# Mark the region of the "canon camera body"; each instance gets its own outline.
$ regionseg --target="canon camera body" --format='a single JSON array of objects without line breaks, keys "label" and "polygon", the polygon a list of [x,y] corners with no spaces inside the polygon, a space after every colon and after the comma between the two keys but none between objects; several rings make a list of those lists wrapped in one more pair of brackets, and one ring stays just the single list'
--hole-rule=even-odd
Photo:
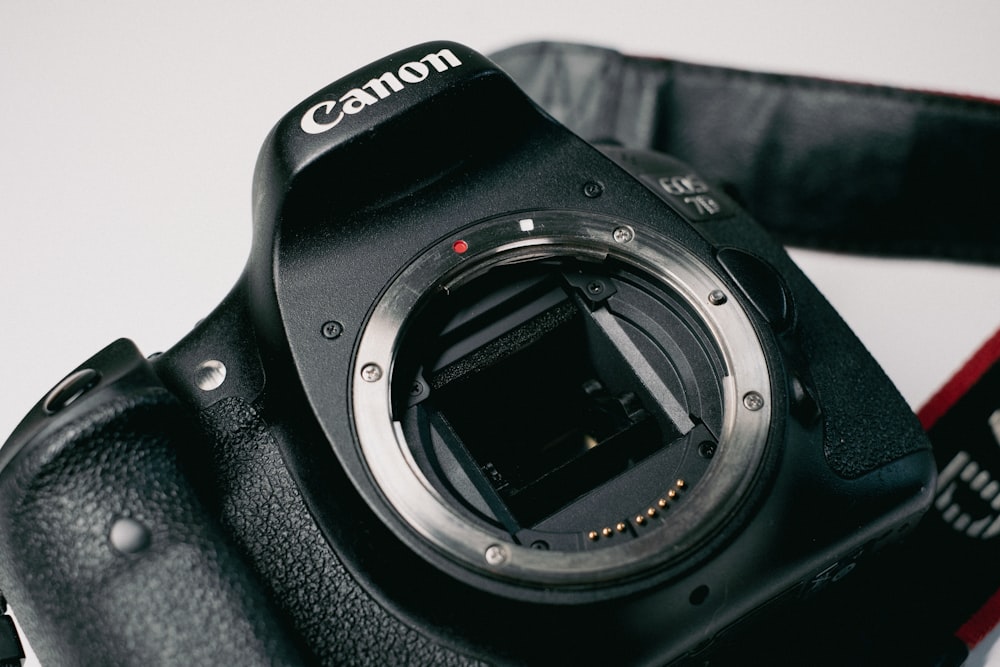
[{"label": "canon camera body", "polygon": [[906,404],[840,318],[785,254],[725,192],[682,163],[663,155],[589,144],[552,120],[489,60],[459,44],[440,42],[412,47],[363,68],[311,96],[278,123],[263,146],[254,177],[254,244],[245,272],[224,302],[175,347],[148,360],[127,340],[116,341],[73,372],[34,408],[0,452],[0,584],[44,664],[139,664],[178,660],[196,664],[555,664],[569,661],[662,664],[693,654],[772,603],[795,604],[837,581],[915,524],[931,500],[934,467],[928,443]]}]

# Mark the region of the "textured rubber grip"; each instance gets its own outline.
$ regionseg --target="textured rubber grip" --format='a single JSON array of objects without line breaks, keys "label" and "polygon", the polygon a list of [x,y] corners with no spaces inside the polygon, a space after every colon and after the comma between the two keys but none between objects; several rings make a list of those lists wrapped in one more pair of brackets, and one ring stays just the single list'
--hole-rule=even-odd
[{"label": "textured rubber grip", "polygon": [[110,664],[240,664],[300,664],[304,662],[263,589],[196,494],[192,479],[199,469],[198,456],[209,451],[189,412],[161,383],[130,341],[118,341],[80,367],[98,372],[99,381],[68,401],[41,401],[7,443],[0,482],[0,583],[43,665]]}]

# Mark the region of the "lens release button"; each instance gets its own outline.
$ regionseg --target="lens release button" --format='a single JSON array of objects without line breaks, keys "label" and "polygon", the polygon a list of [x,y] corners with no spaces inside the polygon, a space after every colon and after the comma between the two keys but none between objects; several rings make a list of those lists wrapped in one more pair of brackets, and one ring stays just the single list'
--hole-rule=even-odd
[{"label": "lens release button", "polygon": [[717,258],[727,272],[748,299],[775,331],[780,333],[789,327],[793,320],[793,306],[791,297],[784,283],[773,268],[762,260],[744,251],[732,248],[726,248],[718,252]]}]

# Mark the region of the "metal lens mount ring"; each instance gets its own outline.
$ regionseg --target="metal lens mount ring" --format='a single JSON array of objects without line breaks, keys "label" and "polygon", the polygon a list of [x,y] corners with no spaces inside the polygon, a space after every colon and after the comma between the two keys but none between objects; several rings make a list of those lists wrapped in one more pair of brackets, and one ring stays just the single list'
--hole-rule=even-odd
[{"label": "metal lens mount ring", "polygon": [[[501,217],[477,223],[430,247],[400,273],[377,302],[360,338],[351,381],[352,413],[361,455],[381,493],[408,529],[401,532],[469,572],[526,587],[573,590],[611,586],[669,568],[706,543],[733,514],[753,486],[764,455],[772,407],[767,361],[754,327],[727,284],[688,251],[652,229],[609,217],[563,211]],[[696,486],[685,491],[684,501],[670,507],[670,516],[636,538],[636,528],[651,526],[640,513],[630,515],[637,525],[613,524],[579,536],[585,548],[535,548],[486,522],[474,519],[422,466],[399,418],[399,382],[413,383],[413,374],[403,370],[399,355],[430,302],[474,282],[498,268],[554,264],[563,261],[603,267],[610,263],[645,277],[686,311],[717,360],[716,396],[721,397],[715,443]],[[660,405],[661,420],[677,425],[678,433],[694,427],[679,400],[663,397],[655,379],[645,380],[641,368],[634,374]],[[656,513],[655,499],[637,498],[640,511],[650,502],[649,517]]]}]

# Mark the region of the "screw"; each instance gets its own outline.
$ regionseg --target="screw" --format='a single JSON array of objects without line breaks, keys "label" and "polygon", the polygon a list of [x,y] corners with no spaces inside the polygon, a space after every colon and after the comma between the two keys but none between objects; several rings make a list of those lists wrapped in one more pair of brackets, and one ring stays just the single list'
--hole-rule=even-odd
[{"label": "screw", "polygon": [[604,285],[597,281],[595,281],[588,284],[587,287],[588,292],[593,295],[597,295],[601,294],[604,290]]},{"label": "screw", "polygon": [[614,240],[619,243],[627,243],[633,240],[635,235],[633,230],[627,226],[621,226],[614,229],[613,234]]},{"label": "screw", "polygon": [[716,444],[711,442],[706,441],[702,443],[699,447],[699,454],[704,458],[709,459],[713,457],[716,451]]},{"label": "screw", "polygon": [[324,323],[321,330],[324,337],[330,339],[337,339],[343,332],[343,325],[335,321],[329,321]]},{"label": "screw", "polygon": [[212,359],[202,362],[195,370],[194,378],[197,386],[204,391],[213,391],[222,385],[226,377],[226,368],[224,364],[217,360]]},{"label": "screw", "polygon": [[710,304],[718,306],[723,304],[727,302],[727,297],[723,291],[719,290],[713,290],[708,296],[708,300]]},{"label": "screw", "polygon": [[586,183],[583,187],[583,192],[586,197],[591,198],[599,197],[604,191],[603,185],[597,182],[592,181]]},{"label": "screw", "polygon": [[743,402],[746,408],[752,411],[757,411],[764,407],[764,399],[761,394],[755,391],[750,391],[743,398]]},{"label": "screw", "polygon": [[410,391],[410,395],[413,397],[419,396],[423,390],[423,386],[420,381],[415,381],[412,385]]},{"label": "screw", "polygon": [[361,371],[361,378],[367,382],[375,382],[382,378],[382,371],[378,365],[371,363],[364,366]]},{"label": "screw", "polygon": [[507,555],[504,549],[499,545],[490,545],[485,552],[485,560],[490,565],[497,566],[502,564],[507,560]]}]

